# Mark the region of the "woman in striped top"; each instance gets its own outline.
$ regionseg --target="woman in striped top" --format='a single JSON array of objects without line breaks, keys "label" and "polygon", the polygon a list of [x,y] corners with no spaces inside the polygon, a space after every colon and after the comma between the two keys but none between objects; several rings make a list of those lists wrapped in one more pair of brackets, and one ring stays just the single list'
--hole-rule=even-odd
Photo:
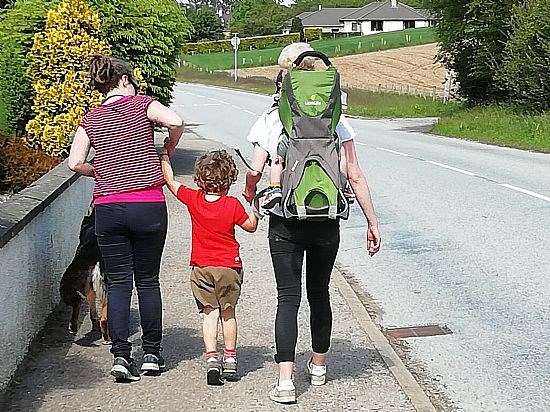
[{"label": "woman in striped top", "polygon": [[[111,374],[119,380],[140,380],[139,370],[131,357],[131,344],[128,340],[130,307],[134,279],[137,288],[141,323],[144,358],[141,370],[145,372],[160,372],[165,366],[161,355],[162,323],[162,305],[159,282],[160,261],[164,246],[167,228],[167,211],[162,187],[165,183],[154,141],[154,125],[168,127],[169,137],[164,147],[169,155],[173,154],[183,131],[183,121],[175,112],[150,97],[136,94],[138,89],[131,66],[126,62],[113,57],[96,55],[90,59],[89,73],[93,86],[106,96],[102,104],[85,115],[75,135],[68,162],[70,169],[83,175],[93,177],[95,181],[93,196],[96,209],[96,233],[106,271],[108,288],[108,320],[114,358]],[[91,146],[96,151],[93,165],[87,161]]]}]

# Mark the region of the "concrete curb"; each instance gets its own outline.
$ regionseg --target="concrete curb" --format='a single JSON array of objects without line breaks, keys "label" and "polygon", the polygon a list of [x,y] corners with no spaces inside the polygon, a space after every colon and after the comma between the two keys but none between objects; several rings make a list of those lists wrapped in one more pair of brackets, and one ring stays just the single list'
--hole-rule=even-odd
[{"label": "concrete curb", "polygon": [[374,322],[352,287],[339,270],[335,268],[334,273],[333,280],[338,290],[348,305],[352,314],[367,334],[402,389],[410,400],[414,407],[419,412],[436,412],[435,408],[426,394],[394,350],[386,338]]}]

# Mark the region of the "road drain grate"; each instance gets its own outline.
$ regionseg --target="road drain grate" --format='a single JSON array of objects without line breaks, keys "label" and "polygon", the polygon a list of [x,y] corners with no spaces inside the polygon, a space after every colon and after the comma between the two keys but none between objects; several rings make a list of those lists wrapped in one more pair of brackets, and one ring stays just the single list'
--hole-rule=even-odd
[{"label": "road drain grate", "polygon": [[399,339],[415,337],[426,337],[442,335],[448,335],[453,333],[447,325],[427,325],[423,326],[418,326],[398,328],[391,328],[385,329],[385,333],[396,339]]}]

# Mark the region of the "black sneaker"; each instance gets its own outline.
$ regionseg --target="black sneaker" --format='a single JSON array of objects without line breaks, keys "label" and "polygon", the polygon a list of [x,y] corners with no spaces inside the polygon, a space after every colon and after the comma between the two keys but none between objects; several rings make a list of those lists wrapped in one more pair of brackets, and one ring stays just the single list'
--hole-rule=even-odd
[{"label": "black sneaker", "polygon": [[138,381],[141,379],[139,370],[136,365],[133,359],[128,360],[123,357],[115,357],[110,373],[118,381]]},{"label": "black sneaker", "polygon": [[206,361],[207,377],[207,385],[220,386],[224,384],[222,377],[221,368],[219,363],[216,359],[216,361]]},{"label": "black sneaker", "polygon": [[159,354],[145,354],[143,360],[142,366],[141,367],[141,371],[145,373],[158,373],[163,372],[166,368],[165,362],[163,357]]}]

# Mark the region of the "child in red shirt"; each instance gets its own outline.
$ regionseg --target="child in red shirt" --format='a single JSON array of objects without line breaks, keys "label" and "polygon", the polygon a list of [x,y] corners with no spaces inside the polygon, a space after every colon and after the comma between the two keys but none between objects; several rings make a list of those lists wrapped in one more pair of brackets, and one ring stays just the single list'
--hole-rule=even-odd
[{"label": "child in red shirt", "polygon": [[[235,307],[239,298],[243,279],[242,264],[239,252],[239,245],[235,238],[235,226],[239,226],[248,232],[256,232],[258,220],[252,211],[247,213],[238,199],[228,195],[229,188],[236,180],[238,172],[231,156],[224,150],[212,151],[199,158],[196,162],[194,180],[200,190],[188,188],[175,180],[168,154],[165,150],[161,155],[161,164],[165,179],[170,190],[179,200],[187,206],[192,222],[192,244],[190,264],[193,268],[191,275],[191,288],[199,310],[204,313],[203,324],[203,335],[206,351],[207,381],[208,385],[223,385],[222,376],[229,380],[236,378],[237,369],[236,354],[237,324],[235,316]],[[219,319],[221,319],[224,343],[224,353],[222,366],[218,360],[217,337]]]}]

